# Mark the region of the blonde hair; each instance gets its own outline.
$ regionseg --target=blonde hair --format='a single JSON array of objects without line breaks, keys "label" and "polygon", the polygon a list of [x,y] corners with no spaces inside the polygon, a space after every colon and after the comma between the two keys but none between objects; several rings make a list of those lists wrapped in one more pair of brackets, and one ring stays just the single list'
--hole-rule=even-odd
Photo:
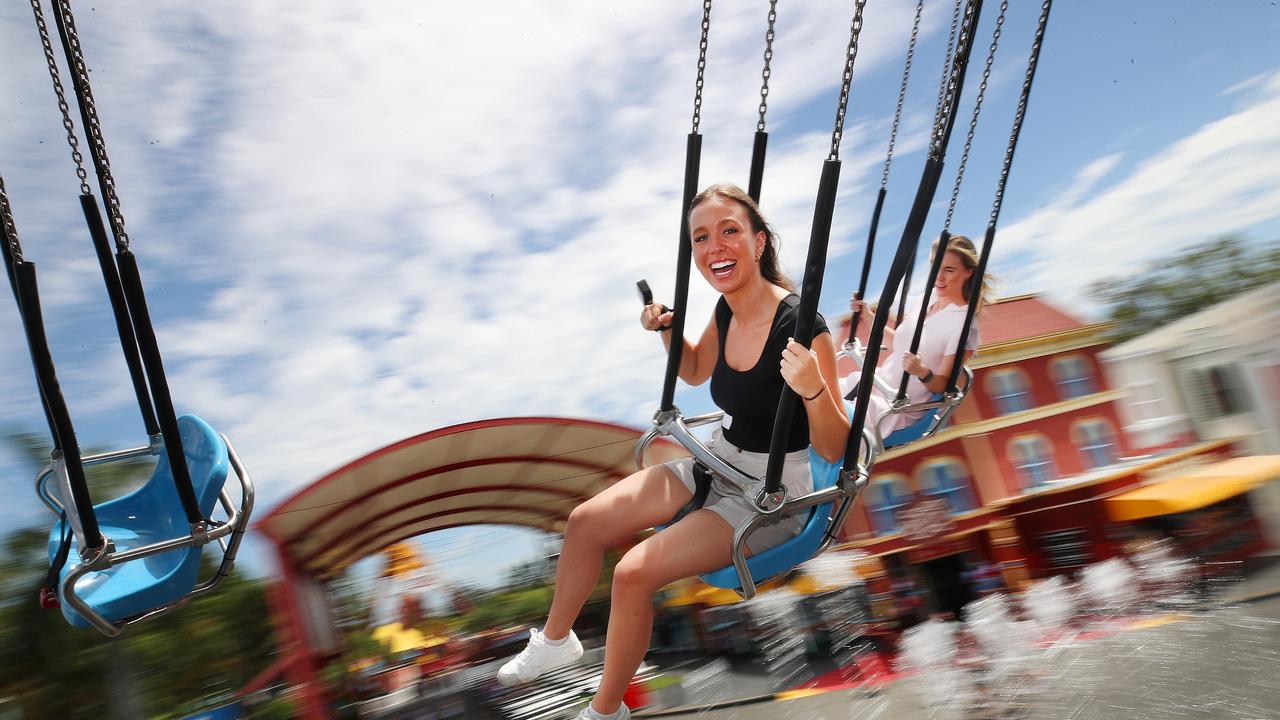
[{"label": "blonde hair", "polygon": [[[974,303],[974,316],[981,313],[990,293],[992,293],[996,278],[990,273],[985,272],[975,298],[974,285],[976,270],[979,260],[979,255],[973,241],[962,235],[952,235],[949,240],[946,249],[948,253],[953,253],[972,274],[965,282],[962,287],[962,295],[967,303]],[[936,240],[932,247],[931,256],[935,256],[939,244]]]}]

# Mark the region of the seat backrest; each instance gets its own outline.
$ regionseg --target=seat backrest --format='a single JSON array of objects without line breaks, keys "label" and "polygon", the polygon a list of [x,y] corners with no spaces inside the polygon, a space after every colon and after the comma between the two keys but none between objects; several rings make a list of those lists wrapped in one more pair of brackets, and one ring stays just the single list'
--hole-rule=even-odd
[{"label": "seat backrest", "polygon": [[[149,535],[179,537],[189,534],[188,523],[176,489],[168,456],[162,452],[148,481],[134,492],[98,505],[95,510],[101,523],[111,525],[145,526]],[[199,418],[191,415],[183,415],[178,422],[185,458],[202,516],[209,517],[228,475],[229,463],[226,446],[213,428]]]},{"label": "seat backrest", "polygon": [[886,449],[896,447],[922,438],[935,423],[942,408],[938,408],[925,413],[913,423],[895,431],[884,439],[883,445]]}]

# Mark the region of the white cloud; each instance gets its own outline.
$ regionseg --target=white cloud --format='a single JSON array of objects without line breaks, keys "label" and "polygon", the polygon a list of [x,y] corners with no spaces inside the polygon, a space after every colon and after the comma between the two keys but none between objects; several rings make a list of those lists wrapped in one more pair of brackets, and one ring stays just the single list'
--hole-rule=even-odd
[{"label": "white cloud", "polygon": [[1011,262],[995,262],[995,270],[1017,280],[1008,288],[1012,292],[1047,291],[1081,309],[1093,305],[1085,293],[1090,283],[1142,265],[1189,244],[1247,229],[1280,214],[1280,132],[1280,74],[1273,74],[1266,82],[1251,82],[1268,90],[1240,110],[1204,126],[1137,165],[1109,186],[1099,185],[1121,165],[1122,157],[1113,154],[1085,163],[1065,190],[1028,214],[1005,223],[998,235],[999,258],[1014,258]]},{"label": "white cloud", "polygon": [[[563,14],[529,6],[481,23],[470,11],[451,7],[444,16],[416,7],[397,14],[351,9],[312,8],[303,27],[258,17],[227,34],[238,38],[228,129],[221,135],[216,176],[239,214],[226,242],[242,256],[241,277],[216,295],[202,318],[168,328],[163,340],[169,356],[190,360],[173,380],[191,404],[229,422],[262,476],[298,483],[383,442],[449,422],[522,413],[604,416],[643,424],[656,400],[664,362],[656,338],[632,329],[639,308],[632,284],[644,276],[669,297],[686,119],[690,108],[697,23],[689,8],[672,4],[664,8],[600,8]],[[704,178],[735,177],[744,173],[759,84],[760,19],[717,9],[704,105]],[[832,5],[799,9],[779,30],[772,102],[775,110],[832,92],[848,30],[827,22]],[[827,141],[825,130],[771,147],[770,210],[788,232],[787,263],[801,268],[814,189]],[[859,63],[871,67],[897,50],[870,30]],[[710,293],[695,281],[691,333],[710,311]],[[859,161],[845,172],[849,188],[869,165]],[[240,382],[246,354],[253,355],[252,381]]]},{"label": "white cloud", "polygon": [[[483,417],[536,414],[601,417],[643,425],[656,405],[665,360],[656,337],[638,330],[634,280],[647,277],[661,299],[671,296],[684,148],[692,104],[699,8],[687,3],[512,3],[495,13],[489,5],[294,2],[149,7],[112,3],[80,19],[114,165],[151,298],[176,398],[232,435],[262,489],[264,508],[326,470],[375,447],[430,428]],[[1099,157],[1028,217],[1007,218],[997,259],[1022,250],[1032,271],[1018,288],[1070,291],[1099,268],[1097,252],[1135,259],[1215,232],[1226,223],[1275,216],[1276,96],[1271,94],[1195,134],[1100,191],[1104,181],[1123,172],[1122,156]],[[45,272],[46,303],[68,385],[86,414],[132,413],[126,376],[103,330],[81,344],[72,331],[111,326],[99,280],[80,227],[74,180],[29,18],[13,5],[0,12],[0,44],[31,62],[0,73],[0,94],[25,99],[5,114],[0,153],[21,226]],[[801,270],[848,30],[849,3],[826,1],[789,6],[780,13],[770,97],[771,144],[764,205],[784,236],[784,260],[793,273]],[[870,5],[842,155],[844,162],[830,254],[838,258],[860,245],[877,181],[913,3]],[[744,180],[756,118],[764,17],[759,7],[716,5],[707,67],[702,180]],[[911,189],[939,64],[922,44],[895,165],[895,184]],[[25,355],[17,345],[0,356],[0,411],[37,424]],[[689,332],[695,335],[711,311],[712,293],[694,278]],[[1021,73],[997,64],[989,103],[1019,81]],[[0,337],[16,337],[13,313],[0,313]],[[946,17],[926,15],[924,34],[935,39]],[[896,218],[885,217],[880,236],[894,237]],[[861,80],[870,74],[892,78],[881,87]]]}]

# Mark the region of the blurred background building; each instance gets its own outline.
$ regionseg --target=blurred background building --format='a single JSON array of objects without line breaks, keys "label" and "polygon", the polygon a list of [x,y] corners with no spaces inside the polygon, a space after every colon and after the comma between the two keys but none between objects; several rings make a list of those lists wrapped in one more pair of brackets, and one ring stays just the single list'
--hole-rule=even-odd
[{"label": "blurred background building", "polygon": [[1226,462],[1231,456],[1272,452],[1280,400],[1279,285],[1271,284],[1114,347],[1112,323],[1086,323],[1037,295],[1014,296],[988,305],[981,319],[980,349],[969,365],[976,375],[971,391],[946,428],[933,436],[886,452],[879,457],[863,501],[849,514],[842,544],[878,559],[883,569],[870,578],[873,598],[886,599],[899,628],[938,612],[959,617],[962,606],[995,589],[1020,591],[1033,579],[1070,572],[1123,554],[1145,539],[1176,537],[1181,551],[1207,562],[1242,562],[1280,544],[1272,523],[1279,514],[1279,457]]},{"label": "blurred background building", "polygon": [[1121,409],[1125,432],[1146,447],[1183,444],[1189,435],[1205,439],[1235,438],[1250,453],[1280,453],[1280,281],[1254,289],[1146,334],[1104,350],[1099,354],[1112,385],[1128,393]]}]

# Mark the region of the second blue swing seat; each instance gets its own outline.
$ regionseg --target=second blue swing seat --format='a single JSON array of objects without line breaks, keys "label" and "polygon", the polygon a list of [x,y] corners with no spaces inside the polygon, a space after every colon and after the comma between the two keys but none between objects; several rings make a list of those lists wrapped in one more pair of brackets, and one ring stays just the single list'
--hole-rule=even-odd
[{"label": "second blue swing seat", "polygon": [[[114,565],[104,570],[88,572],[75,583],[75,594],[108,621],[115,622],[174,604],[192,591],[198,577],[203,546],[194,544]],[[150,479],[140,488],[124,496],[96,505],[94,509],[102,534],[114,544],[116,553],[190,535],[190,526],[177,493],[168,455],[161,451]],[[202,516],[209,517],[227,479],[229,462],[227,445],[214,429],[198,417],[184,414],[178,421],[185,458]],[[62,569],[58,583],[62,613],[69,623],[78,627],[91,627],[90,623],[67,602],[62,581],[75,567],[75,550],[73,546],[71,559]],[[51,559],[56,555],[64,533],[65,520],[52,527],[49,538],[49,555]]]},{"label": "second blue swing seat", "polygon": [[[933,427],[939,416],[946,408],[940,407],[926,412],[912,424],[897,430],[887,436],[883,442],[883,446],[887,449],[903,445],[923,438]],[[939,393],[931,396],[929,402],[939,402],[943,400],[943,394]]]}]

